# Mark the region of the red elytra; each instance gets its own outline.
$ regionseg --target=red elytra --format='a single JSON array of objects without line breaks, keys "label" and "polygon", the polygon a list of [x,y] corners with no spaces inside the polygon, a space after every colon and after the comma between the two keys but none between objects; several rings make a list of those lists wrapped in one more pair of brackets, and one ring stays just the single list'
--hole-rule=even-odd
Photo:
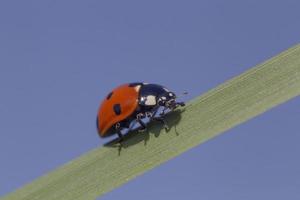
[{"label": "red elytra", "polygon": [[131,84],[124,84],[116,88],[110,93],[108,95],[103,101],[99,109],[98,114],[97,122],[98,124],[98,132],[101,137],[104,137],[110,128],[116,123],[125,119],[129,116],[134,112],[138,105],[138,92],[139,86],[132,87],[128,86]]}]

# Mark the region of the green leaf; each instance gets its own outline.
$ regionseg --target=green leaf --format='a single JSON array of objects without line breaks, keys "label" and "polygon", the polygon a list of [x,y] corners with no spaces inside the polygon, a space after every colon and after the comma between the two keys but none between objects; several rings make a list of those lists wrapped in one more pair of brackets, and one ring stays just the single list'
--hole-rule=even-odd
[{"label": "green leaf", "polygon": [[260,114],[275,106],[288,100],[300,94],[300,44],[236,77],[188,103],[186,107],[171,114],[167,118],[168,125],[172,127],[170,131],[166,133],[159,124],[155,123],[150,124],[149,132],[142,133],[134,132],[128,135],[122,148],[112,143],[88,152],[76,159],[6,196],[1,200],[60,200],[93,199],[123,184],[139,175],[188,150],[227,130]]}]

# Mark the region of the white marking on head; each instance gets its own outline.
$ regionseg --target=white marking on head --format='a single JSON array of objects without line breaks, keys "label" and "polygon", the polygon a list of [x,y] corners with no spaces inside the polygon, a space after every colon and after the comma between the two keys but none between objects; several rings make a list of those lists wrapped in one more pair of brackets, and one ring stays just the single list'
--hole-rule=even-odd
[{"label": "white marking on head", "polygon": [[150,96],[147,96],[147,98],[145,102],[145,105],[149,106],[156,105],[156,97],[152,95],[148,95]]}]

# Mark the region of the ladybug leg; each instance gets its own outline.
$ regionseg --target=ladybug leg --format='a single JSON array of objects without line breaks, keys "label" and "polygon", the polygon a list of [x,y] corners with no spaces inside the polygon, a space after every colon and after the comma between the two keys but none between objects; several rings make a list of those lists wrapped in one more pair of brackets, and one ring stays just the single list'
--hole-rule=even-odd
[{"label": "ladybug leg", "polygon": [[158,115],[163,116],[167,113],[164,112],[169,108],[165,107],[164,107],[162,111],[162,112]]},{"label": "ladybug leg", "polygon": [[124,140],[123,136],[121,132],[121,127],[120,123],[118,123],[115,125],[115,129],[119,138],[119,143],[120,143]]},{"label": "ladybug leg", "polygon": [[176,102],[175,100],[171,100],[171,101],[166,102],[165,106],[170,109],[173,110],[174,110],[178,107],[181,106],[181,107],[185,106],[185,103],[183,102]]},{"label": "ladybug leg", "polygon": [[122,142],[124,140],[123,135],[122,136],[120,129],[117,133],[119,138],[119,142]]},{"label": "ladybug leg", "polygon": [[176,104],[182,107],[186,106],[185,105],[185,103],[183,102],[176,102]]},{"label": "ladybug leg", "polygon": [[143,113],[139,113],[136,115],[136,119],[138,123],[139,123],[141,127],[138,131],[140,132],[144,132],[146,129],[146,125],[142,120],[142,118],[145,118],[145,115]]}]

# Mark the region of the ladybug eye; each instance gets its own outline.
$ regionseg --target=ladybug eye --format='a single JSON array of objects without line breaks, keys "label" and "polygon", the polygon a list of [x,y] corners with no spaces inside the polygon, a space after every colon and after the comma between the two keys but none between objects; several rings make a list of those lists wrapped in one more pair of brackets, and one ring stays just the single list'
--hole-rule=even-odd
[{"label": "ladybug eye", "polygon": [[173,98],[172,99],[176,98],[176,96],[173,92],[169,92],[168,94],[169,98]]}]

